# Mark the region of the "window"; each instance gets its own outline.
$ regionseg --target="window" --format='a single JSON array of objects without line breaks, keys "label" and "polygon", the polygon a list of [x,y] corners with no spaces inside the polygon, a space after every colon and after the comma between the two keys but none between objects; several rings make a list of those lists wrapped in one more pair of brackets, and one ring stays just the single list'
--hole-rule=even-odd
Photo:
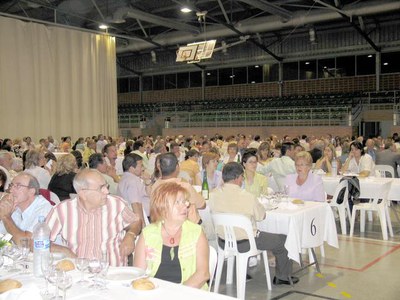
[{"label": "window", "polygon": [[190,87],[201,87],[202,85],[201,71],[197,72],[190,72]]},{"label": "window", "polygon": [[302,61],[298,64],[300,64],[300,79],[305,80],[316,79],[316,60],[305,60],[307,61]]},{"label": "window", "polygon": [[357,75],[370,75],[375,74],[375,54],[369,54],[367,55],[363,55],[357,56]]},{"label": "window", "polygon": [[243,84],[247,83],[247,67],[239,67],[237,68],[233,68],[232,72],[233,78],[233,83],[236,84]]},{"label": "window", "polygon": [[251,65],[253,66],[248,66],[248,81],[246,81],[250,84],[255,83],[259,83],[263,82],[263,66],[261,65]]},{"label": "window", "polygon": [[132,77],[134,78],[129,78],[129,92],[138,92],[139,90],[139,78],[137,77]]},{"label": "window", "polygon": [[389,73],[395,73],[400,72],[400,64],[396,63],[400,60],[400,52],[393,52],[389,53],[382,53],[381,56],[381,72],[382,74]]},{"label": "window", "polygon": [[234,76],[233,76],[232,72],[232,68],[228,68],[224,69],[220,69],[219,72],[219,85],[232,85],[232,80]]},{"label": "window", "polygon": [[336,72],[335,65],[335,59],[333,58],[331,59],[322,59],[318,60],[318,78],[328,78],[335,77]]},{"label": "window", "polygon": [[283,66],[283,80],[297,80],[298,78],[298,62],[292,62],[290,63],[284,63]]},{"label": "window", "polygon": [[164,75],[156,75],[154,76],[153,77],[153,90],[164,90]]},{"label": "window", "polygon": [[144,76],[142,77],[143,85],[143,91],[148,91],[152,90],[153,78],[152,76]]},{"label": "window", "polygon": [[189,73],[187,72],[185,73],[178,73],[177,76],[177,87],[180,88],[188,88],[189,86]]},{"label": "window", "polygon": [[272,82],[279,81],[279,64],[265,64],[264,66],[263,64],[264,81],[267,82]]},{"label": "window", "polygon": [[118,92],[119,93],[125,93],[129,92],[129,79],[127,78],[119,78],[118,81],[118,86],[117,84]]},{"label": "window", "polygon": [[354,76],[355,74],[355,56],[346,56],[344,57],[337,57],[336,60],[336,77]]},{"label": "window", "polygon": [[177,74],[169,74],[165,75],[165,89],[176,89],[177,87]]},{"label": "window", "polygon": [[218,85],[218,70],[206,70],[205,75],[206,82],[206,86],[214,86]]}]

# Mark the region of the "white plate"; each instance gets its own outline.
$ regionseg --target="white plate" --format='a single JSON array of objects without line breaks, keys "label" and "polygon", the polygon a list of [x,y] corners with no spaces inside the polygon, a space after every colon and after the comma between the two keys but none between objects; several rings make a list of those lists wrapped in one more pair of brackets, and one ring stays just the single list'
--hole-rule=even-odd
[{"label": "white plate", "polygon": [[114,281],[129,281],[129,282],[135,279],[144,275],[145,271],[139,268],[133,267],[111,267],[108,269],[107,276],[107,280]]}]

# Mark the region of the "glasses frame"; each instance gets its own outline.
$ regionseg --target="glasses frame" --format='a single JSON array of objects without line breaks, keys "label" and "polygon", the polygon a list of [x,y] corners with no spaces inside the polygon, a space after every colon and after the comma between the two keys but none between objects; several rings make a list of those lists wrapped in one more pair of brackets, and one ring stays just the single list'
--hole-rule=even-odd
[{"label": "glasses frame", "polygon": [[106,183],[101,185],[97,188],[95,189],[85,188],[81,190],[83,191],[94,191],[101,192],[105,187],[108,191],[110,186],[108,183]]},{"label": "glasses frame", "polygon": [[21,187],[32,188],[34,188],[28,185],[24,185],[19,183],[10,183],[8,187],[11,191],[11,187],[12,189],[13,187],[18,190],[22,189],[21,188]]}]

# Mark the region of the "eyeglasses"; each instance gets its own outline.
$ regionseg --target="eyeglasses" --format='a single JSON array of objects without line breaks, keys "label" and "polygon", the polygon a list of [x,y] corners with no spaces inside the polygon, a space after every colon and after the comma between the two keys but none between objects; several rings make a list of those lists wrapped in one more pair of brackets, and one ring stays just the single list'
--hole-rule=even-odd
[{"label": "eyeglasses", "polygon": [[13,188],[13,187],[18,190],[22,187],[31,188],[29,185],[25,185],[18,183],[10,183],[9,185],[9,189]]},{"label": "eyeglasses", "polygon": [[106,183],[102,185],[101,185],[97,188],[93,189],[87,188],[81,190],[93,191],[97,191],[100,192],[104,189],[107,189],[108,190],[110,185]]},{"label": "eyeglasses", "polygon": [[174,203],[174,205],[185,205],[187,208],[190,204],[189,200],[185,199],[180,199],[182,200],[176,200]]}]

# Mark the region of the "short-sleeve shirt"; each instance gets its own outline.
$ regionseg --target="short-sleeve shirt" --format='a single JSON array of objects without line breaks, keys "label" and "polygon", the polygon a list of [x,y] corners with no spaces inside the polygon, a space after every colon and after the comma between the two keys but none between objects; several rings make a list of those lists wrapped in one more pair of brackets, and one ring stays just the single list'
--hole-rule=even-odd
[{"label": "short-sleeve shirt", "polygon": [[125,233],[124,229],[139,219],[128,207],[125,201],[121,198],[109,195],[105,204],[97,209],[92,211],[86,211],[79,201],[78,197],[70,200],[63,201],[50,212],[46,221],[51,230],[50,240],[54,242],[59,234],[65,242],[67,247],[79,257],[92,258],[102,258],[103,253],[107,253],[109,258],[109,262],[111,266],[121,266],[126,264],[126,259],[120,256],[119,247],[123,238]]},{"label": "short-sleeve shirt", "polygon": [[[231,213],[244,215],[250,219],[252,223],[254,234],[257,232],[256,221],[260,221],[264,219],[265,215],[265,209],[261,203],[257,199],[254,195],[242,189],[237,184],[225,183],[221,188],[210,193],[210,199],[208,204],[212,213]],[[235,230],[236,236],[238,240],[247,238],[247,235],[241,230]],[[224,236],[221,231],[217,227],[217,232],[219,237],[223,238]]]},{"label": "short-sleeve shirt", "polygon": [[117,191],[117,195],[121,196],[121,197],[131,205],[133,203],[141,203],[148,217],[150,214],[150,199],[148,194],[147,194],[145,186],[141,178],[129,172],[124,172],[120,181],[118,185]]},{"label": "short-sleeve shirt", "polygon": [[353,157],[350,161],[348,169],[349,172],[356,173],[358,174],[363,171],[369,171],[370,175],[374,175],[375,164],[372,158],[369,154],[365,154],[363,155],[362,155],[359,161],[359,164],[357,164],[356,159]]},{"label": "short-sleeve shirt", "polygon": [[[38,222],[39,215],[46,217],[52,208],[52,206],[49,201],[47,201],[42,195],[38,195],[28,208],[22,211],[17,207],[12,214],[11,217],[14,223],[20,230],[25,231],[33,232],[33,228]],[[5,233],[7,232],[2,221],[0,221],[0,233]]]}]

